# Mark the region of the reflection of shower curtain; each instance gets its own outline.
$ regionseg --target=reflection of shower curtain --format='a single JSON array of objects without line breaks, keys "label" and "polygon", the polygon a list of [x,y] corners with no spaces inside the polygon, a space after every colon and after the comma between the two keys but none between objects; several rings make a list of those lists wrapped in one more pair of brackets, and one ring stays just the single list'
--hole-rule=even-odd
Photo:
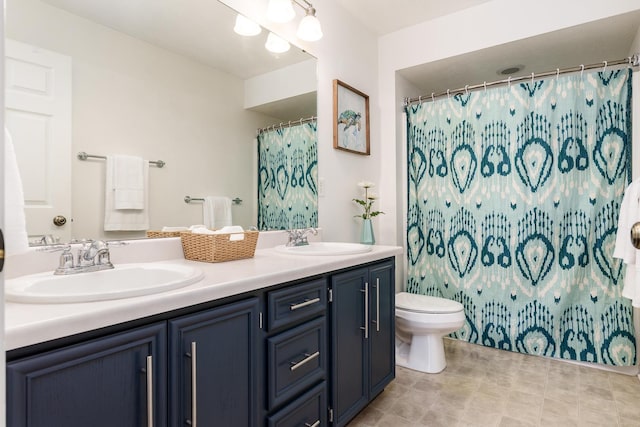
[{"label": "reflection of shower curtain", "polygon": [[316,121],[261,132],[258,137],[258,166],[259,170],[258,209],[258,228],[265,230],[317,227],[317,144]]},{"label": "reflection of shower curtain", "polygon": [[465,327],[454,334],[458,338],[492,347],[527,353],[616,365],[632,365],[636,359],[631,303],[621,297],[623,263],[612,257],[620,203],[630,172],[631,69],[564,76],[459,95],[439,101],[407,106],[409,193],[407,245],[409,262],[408,288],[410,292],[443,296],[463,303],[467,319]]}]

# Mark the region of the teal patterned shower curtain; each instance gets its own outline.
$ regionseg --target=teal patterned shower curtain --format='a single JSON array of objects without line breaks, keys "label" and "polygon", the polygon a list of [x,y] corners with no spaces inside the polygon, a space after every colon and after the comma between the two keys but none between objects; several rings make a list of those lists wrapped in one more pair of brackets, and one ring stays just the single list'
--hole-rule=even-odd
[{"label": "teal patterned shower curtain", "polygon": [[318,227],[317,205],[317,123],[313,121],[306,123],[259,132],[258,138],[258,229],[263,230],[276,230],[297,228]]},{"label": "teal patterned shower curtain", "polygon": [[580,73],[466,93],[418,105],[407,105],[408,135],[408,292],[451,298],[463,304],[466,316],[465,327],[453,334],[456,338],[504,350],[612,365],[631,365],[635,363],[635,342],[630,301],[621,297],[624,265],[612,257],[621,199],[630,177],[631,125],[631,69]]}]

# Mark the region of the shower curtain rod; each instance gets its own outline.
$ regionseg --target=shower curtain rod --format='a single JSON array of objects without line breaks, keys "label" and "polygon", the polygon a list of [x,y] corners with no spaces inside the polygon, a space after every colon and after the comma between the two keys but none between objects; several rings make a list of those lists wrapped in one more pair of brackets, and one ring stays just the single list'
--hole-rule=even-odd
[{"label": "shower curtain rod", "polygon": [[621,65],[626,65],[632,67],[640,65],[640,59],[637,53],[624,59],[612,61],[605,61],[598,63],[586,65],[581,65],[563,69],[557,68],[556,70],[516,77],[495,81],[489,83],[485,82],[481,84],[467,85],[465,87],[453,90],[448,90],[443,92],[411,98],[405,98],[404,103],[405,107],[412,104],[433,101],[437,98],[448,97],[459,94],[481,89],[485,90],[489,87],[499,86],[539,78],[579,72],[600,68],[604,70],[608,67],[613,67]]},{"label": "shower curtain rod", "polygon": [[305,119],[302,118],[298,120],[294,121],[282,122],[278,125],[273,125],[258,129],[257,132],[258,135],[264,132],[271,130],[275,130],[276,128],[280,128],[280,129],[311,122],[316,121],[318,117],[312,116]]}]

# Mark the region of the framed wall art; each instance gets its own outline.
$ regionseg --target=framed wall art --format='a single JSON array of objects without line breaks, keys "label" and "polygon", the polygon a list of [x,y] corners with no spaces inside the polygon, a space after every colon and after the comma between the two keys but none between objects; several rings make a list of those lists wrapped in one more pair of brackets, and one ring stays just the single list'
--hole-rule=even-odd
[{"label": "framed wall art", "polygon": [[369,98],[367,95],[335,78],[333,81],[333,120],[334,124],[333,131],[334,140],[333,145],[335,149],[343,150],[359,154],[366,155],[370,154]]}]

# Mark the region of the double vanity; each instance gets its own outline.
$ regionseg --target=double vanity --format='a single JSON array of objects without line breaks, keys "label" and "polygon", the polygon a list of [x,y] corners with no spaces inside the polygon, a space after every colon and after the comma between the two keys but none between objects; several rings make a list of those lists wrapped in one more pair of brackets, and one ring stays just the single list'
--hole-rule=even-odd
[{"label": "double vanity", "polygon": [[[124,295],[107,297],[100,284],[86,296],[69,290],[60,301],[50,300],[37,280],[15,292],[27,300],[6,303],[7,389],[8,426],[283,426],[344,426],[382,390],[395,376],[394,333],[395,257],[402,248],[318,243],[297,251],[275,245],[257,249],[254,258],[213,264],[183,260],[179,238],[137,241],[110,251],[115,270],[130,268],[138,281],[176,281],[171,274],[183,274],[186,281],[175,287],[127,295],[126,273],[115,279]],[[16,270],[26,269],[36,257],[54,259],[56,255],[34,253],[16,263]],[[76,274],[91,288],[91,278],[103,272]],[[78,286],[61,280],[70,290]],[[69,294],[79,298],[70,303]]]}]

